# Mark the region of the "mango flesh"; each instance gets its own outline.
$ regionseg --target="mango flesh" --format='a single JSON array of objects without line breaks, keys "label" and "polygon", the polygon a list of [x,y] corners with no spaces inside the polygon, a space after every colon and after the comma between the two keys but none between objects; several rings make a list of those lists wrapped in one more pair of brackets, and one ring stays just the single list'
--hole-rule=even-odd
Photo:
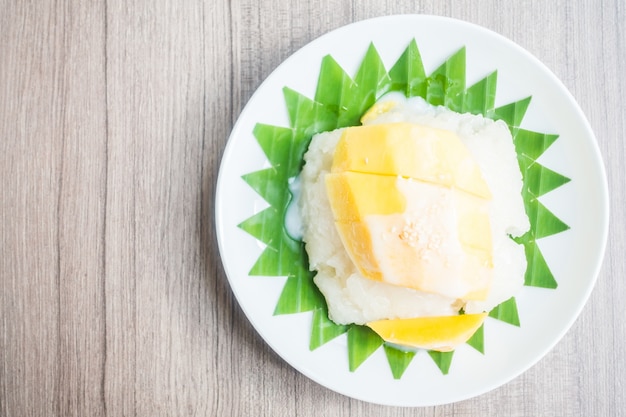
[{"label": "mango flesh", "polygon": [[[491,238],[488,215],[482,199],[459,191],[405,178],[348,172],[327,175],[326,180],[327,189],[339,235],[348,254],[363,276],[367,278],[409,288],[456,298],[473,299],[485,299],[490,282],[491,252]],[[477,230],[481,232],[478,236],[471,233]]]},{"label": "mango flesh", "polygon": [[478,166],[469,151],[453,132],[409,123],[394,123],[364,126],[349,128],[344,131],[335,151],[332,169],[333,173],[348,171],[384,175],[400,176],[456,188],[487,199],[491,198],[491,194]]},{"label": "mango flesh", "polygon": [[370,214],[384,215],[404,212],[407,204],[406,198],[400,190],[396,187],[397,177],[387,176],[371,175],[353,172],[342,172],[335,174],[327,174],[325,180],[329,195],[332,201],[331,207],[335,220],[339,222],[362,221]]},{"label": "mango flesh", "polygon": [[415,348],[421,348],[440,351],[449,351],[468,340],[478,329],[486,318],[487,313],[451,316],[433,317],[424,317],[404,319],[381,320],[368,323],[366,324],[385,340],[392,343]]},{"label": "mango flesh", "polygon": [[337,229],[348,254],[364,277],[418,290],[466,300],[482,300],[487,297],[491,281],[492,255],[491,227],[488,214],[489,190],[472,156],[457,136],[451,132],[405,123],[352,127],[345,130],[336,148],[331,173],[326,176],[326,186]]}]

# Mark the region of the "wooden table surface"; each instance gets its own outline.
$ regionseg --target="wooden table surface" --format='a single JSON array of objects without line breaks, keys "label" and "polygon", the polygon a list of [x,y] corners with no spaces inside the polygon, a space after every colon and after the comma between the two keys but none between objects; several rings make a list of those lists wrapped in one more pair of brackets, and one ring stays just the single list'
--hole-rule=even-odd
[{"label": "wooden table surface", "polygon": [[[623,0],[530,1],[355,1],[323,0],[298,3],[286,0],[154,0],[0,1],[0,243],[0,416],[462,416],[626,416],[626,323],[622,299],[626,295],[625,244],[625,183],[626,5]],[[234,299],[221,264],[216,242],[213,210],[216,176],[228,135],[247,100],[268,74],[293,52],[327,31],[364,18],[401,13],[441,14],[480,24],[517,42],[545,63],[573,93],[594,128],[606,166],[611,195],[611,228],[605,260],[595,289],[577,322],[552,352],[522,376],[488,394],[452,405],[414,409],[378,406],[344,397],[309,380],[281,360],[255,332]]]}]

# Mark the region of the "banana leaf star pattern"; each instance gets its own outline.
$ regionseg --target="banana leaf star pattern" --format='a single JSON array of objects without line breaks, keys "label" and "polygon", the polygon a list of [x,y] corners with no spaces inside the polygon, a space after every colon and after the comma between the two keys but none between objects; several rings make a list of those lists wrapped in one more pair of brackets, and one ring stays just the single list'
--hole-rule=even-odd
[{"label": "banana leaf star pattern", "polygon": [[[282,90],[290,121],[289,128],[258,123],[253,133],[272,167],[244,175],[243,179],[270,204],[268,208],[242,222],[239,227],[267,245],[250,271],[249,276],[281,276],[287,279],[274,312],[278,315],[313,311],[310,349],[314,350],[338,336],[347,333],[349,368],[353,372],[373,353],[382,346],[394,378],[400,379],[417,352],[401,350],[388,344],[368,327],[356,325],[337,325],[329,320],[325,300],[313,282],[314,272],[309,271],[307,256],[303,243],[290,237],[284,226],[285,214],[292,198],[288,183],[301,172],[303,157],[313,134],[359,124],[360,117],[385,93],[399,91],[410,97],[420,96],[433,105],[442,105],[456,112],[477,114],[506,123],[512,134],[524,185],[522,195],[531,226],[529,232],[513,240],[524,246],[528,264],[524,285],[552,289],[557,288],[557,283],[537,244],[538,239],[564,231],[570,228],[548,210],[537,198],[566,183],[569,179],[537,162],[540,155],[557,139],[558,135],[530,131],[519,127],[531,100],[531,96],[495,109],[497,70],[473,85],[466,88],[466,49],[461,48],[427,76],[418,47],[413,39],[388,72],[374,46],[370,44],[354,78],[350,77],[330,55],[323,58],[314,99],[308,98],[287,87]],[[521,326],[515,297],[492,309],[488,316],[515,326]],[[448,374],[454,352],[428,351],[430,356],[443,374]],[[467,343],[484,355],[484,326],[480,327]]]}]

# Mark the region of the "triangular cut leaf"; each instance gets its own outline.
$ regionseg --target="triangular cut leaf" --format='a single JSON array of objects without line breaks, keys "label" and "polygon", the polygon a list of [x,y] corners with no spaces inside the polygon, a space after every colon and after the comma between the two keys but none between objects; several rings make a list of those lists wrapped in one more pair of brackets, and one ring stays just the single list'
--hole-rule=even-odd
[{"label": "triangular cut leaf", "polygon": [[494,109],[496,92],[497,78],[497,71],[495,71],[486,77],[470,87],[465,91],[462,109],[463,113],[468,112],[485,116]]},{"label": "triangular cut leaf", "polygon": [[484,324],[477,329],[477,330],[470,338],[466,343],[478,351],[484,354]]},{"label": "triangular cut leaf", "polygon": [[339,117],[338,126],[352,126],[360,124],[360,118],[375,102],[378,98],[389,90],[391,81],[386,71],[383,63],[375,47],[371,43],[354,80],[354,84],[350,91],[348,96],[343,101],[345,105],[342,106]]},{"label": "triangular cut leaf", "polygon": [[465,60],[466,62],[465,48],[463,47],[449,58],[427,78],[427,88],[426,101],[434,105],[443,105],[454,111],[461,112],[463,105],[465,86]]},{"label": "triangular cut leaf", "polygon": [[279,253],[279,251],[275,248],[267,246],[263,251],[249,272],[249,276],[284,276],[289,274],[291,268],[292,260],[285,256]]},{"label": "triangular cut leaf", "polygon": [[286,180],[297,175],[301,170],[303,163],[303,156],[307,149],[310,139],[301,131],[297,131],[293,129],[261,124],[257,124],[254,129],[253,133],[268,159],[273,167],[284,175],[285,180],[283,184],[286,185]]},{"label": "triangular cut leaf", "polygon": [[338,63],[329,54],[323,58],[315,96],[315,101],[325,105],[338,115],[342,107],[343,101],[351,95],[347,93],[354,88],[354,82]]},{"label": "triangular cut leaf", "polygon": [[381,58],[378,52],[371,42],[354,79],[354,82],[364,91],[384,92],[385,89],[389,87],[390,78],[385,68]]},{"label": "triangular cut leaf", "polygon": [[451,364],[454,351],[444,352],[432,351],[428,351],[428,353],[432,359],[444,375],[448,374]]},{"label": "triangular cut leaf", "polygon": [[536,240],[529,238],[525,235],[526,239],[522,241],[525,249],[525,253],[527,261],[527,269],[525,273],[525,285],[529,286],[553,289],[557,288],[558,284],[546,262],[537,244]]},{"label": "triangular cut leaf", "polygon": [[556,234],[568,230],[569,226],[562,221],[549,210],[535,197],[525,201],[526,214],[528,215],[532,231],[535,239],[538,239]]},{"label": "triangular cut leaf", "polygon": [[530,160],[522,156],[519,158],[525,160],[525,163],[520,163],[520,165],[525,164],[525,169],[521,172],[523,173],[524,185],[523,192],[529,194],[526,198],[528,199],[541,196],[565,184],[570,181],[570,179],[556,172],[551,170],[536,162],[529,162]]},{"label": "triangular cut leaf", "polygon": [[389,71],[389,76],[391,80],[390,90],[403,92],[408,97],[421,97],[426,98],[426,76],[421,56],[415,40],[412,40],[408,46],[396,62]]},{"label": "triangular cut leaf", "polygon": [[489,314],[489,317],[491,317],[515,326],[520,326],[520,322],[518,312],[516,301],[514,297],[513,297],[496,306]]},{"label": "triangular cut leaf", "polygon": [[288,203],[290,199],[290,194],[285,192],[285,187],[278,186],[283,177],[283,175],[273,167],[262,170],[256,171],[243,175],[242,179],[260,195],[263,197],[266,202],[275,207],[285,207]]},{"label": "triangular cut leaf", "polygon": [[237,226],[239,227],[262,242],[278,251],[283,232],[283,212],[278,208],[271,206],[247,219]]},{"label": "triangular cut leaf", "polygon": [[302,265],[307,265],[307,256],[302,243],[294,240],[288,235],[284,227],[284,210],[279,210],[271,206],[247,219],[238,226],[267,245],[267,246],[249,273],[253,275],[278,276],[288,276],[295,268],[299,268]]},{"label": "triangular cut leaf", "polygon": [[354,371],[383,344],[383,339],[367,326],[352,325],[348,331],[347,335],[348,339],[348,349],[349,367],[350,371]]},{"label": "triangular cut leaf", "polygon": [[416,355],[416,351],[408,351],[402,350],[392,346],[385,344],[384,349],[394,379],[400,379],[411,362]]},{"label": "triangular cut leaf", "polygon": [[289,88],[285,87],[283,91],[291,125],[295,129],[301,130],[307,135],[312,135],[319,132],[332,130],[337,127],[337,115],[333,111],[323,104],[314,101]]},{"label": "triangular cut leaf", "polygon": [[323,298],[314,284],[312,278],[312,273],[304,273],[297,276],[290,276],[287,280],[275,309],[274,315],[291,314],[309,311],[321,308],[325,305]]},{"label": "triangular cut leaf", "polygon": [[250,270],[250,276],[259,276],[274,277],[287,276],[291,274],[301,261],[299,252],[295,252],[282,241],[278,244],[278,248],[270,246],[266,247]]},{"label": "triangular cut leaf", "polygon": [[514,129],[519,127],[528,107],[531,100],[530,96],[526,98],[497,108],[496,108],[491,116],[495,120],[502,120],[509,125],[510,128]]},{"label": "triangular cut leaf", "polygon": [[555,142],[558,137],[556,134],[549,134],[536,132],[523,129],[516,130],[514,137],[514,144],[517,154],[525,156],[533,160],[537,159]]},{"label": "triangular cut leaf", "polygon": [[330,320],[326,308],[318,308],[313,312],[312,330],[309,348],[310,350],[314,350],[344,333],[348,330],[348,326],[344,325],[339,325]]}]

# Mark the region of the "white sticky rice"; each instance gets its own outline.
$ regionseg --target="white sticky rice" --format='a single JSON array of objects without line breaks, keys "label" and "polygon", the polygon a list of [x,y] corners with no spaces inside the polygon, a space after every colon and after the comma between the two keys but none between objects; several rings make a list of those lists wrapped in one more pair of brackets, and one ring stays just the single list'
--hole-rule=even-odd
[{"label": "white sticky rice", "polygon": [[390,101],[396,104],[390,109],[363,124],[409,122],[454,131],[473,155],[480,168],[493,196],[490,205],[493,251],[493,282],[488,298],[484,301],[465,301],[409,289],[367,279],[360,275],[343,246],[335,226],[332,212],[327,196],[324,177],[330,170],[336,145],[341,135],[342,129],[315,135],[305,156],[305,164],[300,178],[301,194],[297,200],[302,219],[303,233],[311,269],[317,271],[314,281],[327,300],[330,319],[339,324],[363,324],[374,320],[431,316],[455,315],[462,307],[466,313],[488,312],[497,305],[513,296],[523,285],[526,266],[524,248],[511,240],[510,236],[520,236],[530,228],[521,195],[522,180],[511,135],[506,124],[476,115],[455,113],[444,107],[433,107],[420,98],[407,99],[401,94],[391,93],[378,102]]}]

